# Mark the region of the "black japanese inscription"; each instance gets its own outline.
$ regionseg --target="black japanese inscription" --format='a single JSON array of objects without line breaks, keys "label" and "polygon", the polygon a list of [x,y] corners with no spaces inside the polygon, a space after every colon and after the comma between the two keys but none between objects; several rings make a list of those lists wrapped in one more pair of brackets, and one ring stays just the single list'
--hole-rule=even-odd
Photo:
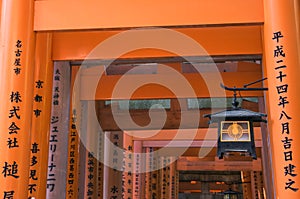
[{"label": "black japanese inscription", "polygon": [[3,167],[2,166],[3,170],[2,173],[5,178],[10,176],[14,178],[19,178],[18,173],[18,165],[15,161],[11,164],[10,164],[7,162],[6,161]]}]

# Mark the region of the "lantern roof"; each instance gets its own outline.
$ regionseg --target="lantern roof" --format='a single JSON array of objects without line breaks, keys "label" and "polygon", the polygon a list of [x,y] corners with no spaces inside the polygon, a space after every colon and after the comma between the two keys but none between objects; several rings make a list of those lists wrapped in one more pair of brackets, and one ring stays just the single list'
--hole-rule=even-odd
[{"label": "lantern roof", "polygon": [[223,192],[224,195],[238,195],[243,194],[241,192],[233,191],[230,187],[230,189]]},{"label": "lantern roof", "polygon": [[223,120],[247,120],[255,122],[266,122],[266,120],[262,118],[267,116],[266,114],[252,111],[246,109],[238,108],[234,108],[230,109],[219,112],[204,115],[204,117],[208,117],[211,121],[211,122],[215,122]]}]

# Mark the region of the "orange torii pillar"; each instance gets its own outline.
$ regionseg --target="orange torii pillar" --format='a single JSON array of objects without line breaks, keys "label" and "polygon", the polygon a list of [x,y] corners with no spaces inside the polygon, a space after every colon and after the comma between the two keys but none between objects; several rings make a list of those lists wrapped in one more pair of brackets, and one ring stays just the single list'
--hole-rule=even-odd
[{"label": "orange torii pillar", "polygon": [[[78,120],[78,116],[76,108],[74,107],[72,103],[72,99],[70,99],[70,123],[68,139],[68,152],[67,173],[67,179],[66,184],[67,182],[66,191],[66,198],[78,198],[78,192],[79,172],[78,173],[79,166],[79,136],[78,129],[80,128]],[[76,77],[79,67],[71,67],[71,91],[71,96],[73,92],[73,88]]]},{"label": "orange torii pillar", "polygon": [[47,175],[48,165],[49,134],[50,130],[50,124],[49,124],[51,112],[52,90],[53,64],[51,59],[52,47],[52,33],[42,32],[44,33],[37,33],[36,38],[35,61],[35,71],[34,82],[37,84],[34,86],[33,107],[33,115],[31,132],[30,165],[29,179],[28,190],[28,197],[41,198],[41,199],[45,198],[46,194]]},{"label": "orange torii pillar", "polygon": [[34,69],[34,64],[33,60],[34,54],[33,10],[34,0],[2,0],[1,22],[0,35],[0,97],[1,101],[0,106],[0,166],[1,170],[0,175],[0,198],[9,199],[27,198],[28,190],[30,155],[30,144],[31,120],[33,116],[33,111],[32,107],[33,101],[33,87],[36,86],[33,79]]},{"label": "orange torii pillar", "polygon": [[126,199],[131,198],[133,198],[133,173],[134,175],[133,169],[134,165],[133,164],[134,159],[133,146],[133,138],[129,133],[125,132],[123,132],[123,138],[124,158],[123,172],[122,187],[123,190],[122,193],[122,198]]},{"label": "orange torii pillar", "polygon": [[275,190],[276,198],[283,198],[296,199],[300,198],[300,135],[299,131],[300,123],[300,119],[299,115],[300,111],[300,86],[299,82],[300,78],[300,57],[298,49],[300,47],[297,42],[300,35],[296,27],[296,18],[295,5],[295,0],[264,0],[264,13],[265,17],[264,32],[264,45],[265,51],[264,56],[266,63],[266,68],[268,80],[268,85],[269,91],[266,93],[268,101],[267,105],[268,113],[268,121],[272,150],[272,164],[274,175]]},{"label": "orange torii pillar", "polygon": [[106,164],[104,168],[104,177],[103,194],[103,198],[107,198],[112,199],[122,198],[122,177],[123,179],[121,168],[122,170],[123,160],[123,154],[120,154],[123,148],[123,132],[121,131],[113,131],[111,132],[105,132],[105,136],[106,136],[105,140],[104,151],[104,160]]}]

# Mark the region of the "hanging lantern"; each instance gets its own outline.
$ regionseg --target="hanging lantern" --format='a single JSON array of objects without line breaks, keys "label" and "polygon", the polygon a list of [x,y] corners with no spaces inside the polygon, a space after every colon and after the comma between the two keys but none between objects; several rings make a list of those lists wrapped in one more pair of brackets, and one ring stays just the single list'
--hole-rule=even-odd
[{"label": "hanging lantern", "polygon": [[257,159],[255,148],[255,143],[253,127],[253,122],[267,122],[261,117],[265,117],[268,115],[261,113],[259,113],[244,109],[238,107],[238,103],[236,99],[236,94],[234,94],[233,104],[233,108],[228,110],[223,111],[211,114],[205,115],[203,116],[209,118],[211,123],[218,123],[218,144],[217,155],[221,160],[225,153],[236,152],[245,153],[250,155],[253,159]]},{"label": "hanging lantern", "polygon": [[234,191],[230,189],[222,193],[224,194],[223,199],[240,199],[242,195],[240,192],[238,192]]}]

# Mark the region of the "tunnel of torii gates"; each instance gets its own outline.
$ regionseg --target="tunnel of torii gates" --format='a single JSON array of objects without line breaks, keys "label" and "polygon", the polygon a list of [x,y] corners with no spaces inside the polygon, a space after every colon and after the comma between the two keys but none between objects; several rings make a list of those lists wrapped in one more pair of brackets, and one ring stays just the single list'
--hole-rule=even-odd
[{"label": "tunnel of torii gates", "polygon": [[[0,129],[0,198],[7,199],[38,198],[178,198],[179,171],[241,171],[243,186],[243,198],[300,198],[300,135],[298,130],[300,123],[300,86],[299,4],[299,0],[236,0],[226,1],[218,0],[128,1],[76,0],[1,0],[1,23],[0,36],[1,40]],[[241,96],[259,98],[257,103],[241,104],[248,109],[266,113],[268,122],[254,126],[255,141],[258,158],[254,160],[236,155],[222,159],[216,157],[217,128],[208,124],[208,119],[203,119],[203,114],[212,113],[216,108],[188,109],[187,98],[213,98],[232,97],[232,92],[221,89],[220,84],[239,87],[263,78],[268,78],[253,87],[267,87],[269,91],[257,91],[241,92]],[[165,110],[160,109],[123,111],[114,103],[124,99],[131,100],[170,99],[170,107]],[[201,184],[201,191],[205,191],[205,186]]]}]

